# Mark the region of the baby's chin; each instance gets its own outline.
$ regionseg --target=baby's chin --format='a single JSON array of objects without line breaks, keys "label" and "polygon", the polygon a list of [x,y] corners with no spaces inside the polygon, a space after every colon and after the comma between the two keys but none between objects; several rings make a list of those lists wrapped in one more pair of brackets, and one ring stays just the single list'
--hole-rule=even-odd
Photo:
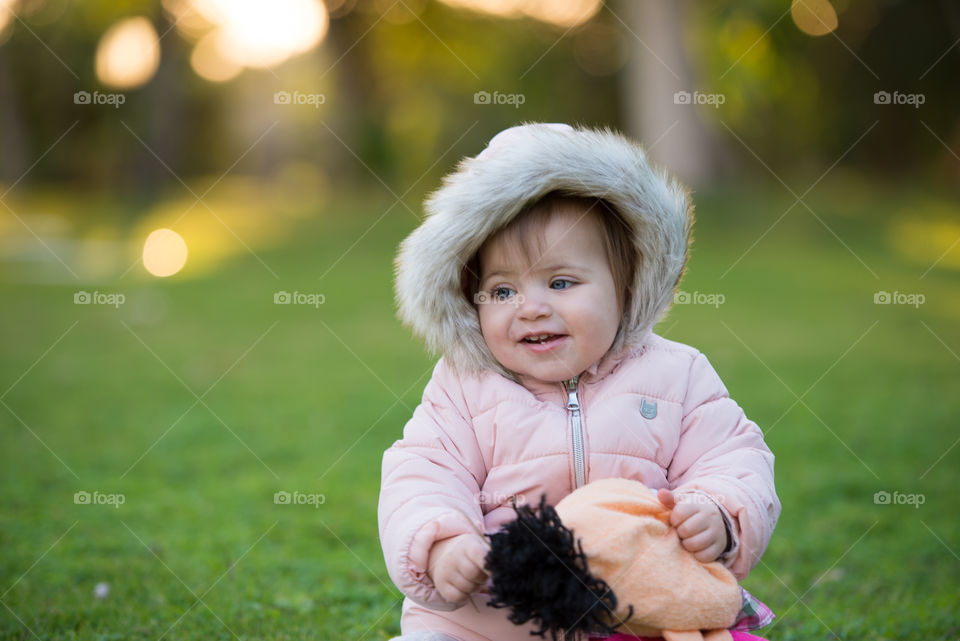
[{"label": "baby's chin", "polygon": [[525,368],[520,371],[514,371],[521,379],[544,384],[561,384],[570,379],[578,375],[578,373],[573,373],[566,367],[562,366],[552,367]]},{"label": "baby's chin", "polygon": [[587,371],[601,360],[603,355],[593,358],[582,356],[575,358],[559,358],[542,361],[538,363],[522,363],[517,369],[506,367],[522,379],[538,381],[544,384],[561,384]]}]

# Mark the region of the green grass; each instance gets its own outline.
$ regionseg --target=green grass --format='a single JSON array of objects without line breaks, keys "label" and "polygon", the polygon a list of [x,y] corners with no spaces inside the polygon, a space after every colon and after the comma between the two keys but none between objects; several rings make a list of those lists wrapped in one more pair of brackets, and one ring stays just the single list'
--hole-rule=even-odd
[{"label": "green grass", "polygon": [[[381,451],[400,435],[429,375],[431,360],[394,318],[391,261],[396,245],[416,221],[398,206],[344,255],[384,209],[330,207],[281,250],[259,254],[279,279],[252,257],[240,256],[203,278],[160,281],[133,276],[114,284],[100,286],[0,284],[0,430],[0,639],[170,639],[387,639],[399,632],[399,595],[384,570],[377,534],[376,509]],[[780,615],[765,635],[771,639],[956,639],[960,632],[960,527],[957,494],[960,345],[957,273],[910,263],[891,250],[883,229],[893,215],[883,196],[858,200],[860,217],[832,211],[828,201],[810,204],[850,249],[800,206],[743,255],[792,202],[775,196],[699,196],[697,238],[683,291],[724,294],[722,306],[678,305],[658,329],[668,337],[695,345],[708,355],[739,404],[764,428],[777,459],[778,489],[784,509],[769,550],[745,584]],[[73,293],[80,289],[123,292],[128,300],[119,308],[73,305]],[[275,290],[324,293],[321,307],[273,305]],[[922,307],[873,305],[878,290],[925,293]],[[275,505],[275,491],[324,494],[322,506]],[[123,506],[74,504],[75,491],[124,495]],[[877,491],[924,495],[922,506],[874,504]],[[94,586],[109,583],[109,596],[95,599]]]}]

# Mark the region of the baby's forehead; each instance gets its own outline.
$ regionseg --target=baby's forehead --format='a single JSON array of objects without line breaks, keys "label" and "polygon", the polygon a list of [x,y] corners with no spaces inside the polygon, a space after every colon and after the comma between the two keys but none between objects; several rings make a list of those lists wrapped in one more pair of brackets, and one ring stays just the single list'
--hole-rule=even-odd
[{"label": "baby's forehead", "polygon": [[487,275],[493,272],[524,272],[529,271],[531,267],[543,259],[544,242],[542,238],[529,239],[536,245],[536,250],[532,252],[526,252],[518,238],[499,237],[484,245],[479,255],[479,259],[482,275]]},{"label": "baby's forehead", "polygon": [[[594,215],[586,208],[572,207],[544,213],[505,228],[496,233],[485,242],[478,254],[482,271],[486,274],[495,269],[499,271],[525,271],[535,266],[562,263],[570,254],[593,250],[602,253],[602,228],[598,215]],[[583,243],[589,239],[597,242]]]}]

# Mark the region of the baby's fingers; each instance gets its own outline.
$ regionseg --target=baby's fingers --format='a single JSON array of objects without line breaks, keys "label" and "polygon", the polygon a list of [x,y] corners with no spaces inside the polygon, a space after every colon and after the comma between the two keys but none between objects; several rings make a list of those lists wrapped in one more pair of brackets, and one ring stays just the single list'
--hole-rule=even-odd
[{"label": "baby's fingers", "polygon": [[695,504],[689,503],[679,503],[671,510],[670,521],[671,525],[679,530],[682,525],[689,523],[690,519],[698,514],[698,508]]},{"label": "baby's fingers", "polygon": [[440,583],[436,586],[437,591],[444,600],[449,603],[459,604],[466,601],[470,592],[464,589],[467,583],[462,583],[454,578]]},{"label": "baby's fingers", "polygon": [[719,544],[712,544],[699,551],[693,552],[694,557],[701,563],[709,563],[717,560],[722,552],[723,546]]},{"label": "baby's fingers", "polygon": [[680,524],[675,526],[678,534],[683,539],[687,539],[695,536],[706,530],[710,530],[710,523],[708,517],[702,513],[698,512],[694,512],[684,517]]},{"label": "baby's fingers", "polygon": [[668,509],[673,509],[676,505],[676,500],[672,492],[668,489],[664,488],[660,488],[657,493],[657,497],[660,502]]},{"label": "baby's fingers", "polygon": [[490,548],[484,539],[477,537],[467,542],[463,551],[465,557],[472,565],[476,567],[482,572],[486,574],[484,567],[486,558]]},{"label": "baby's fingers", "polygon": [[722,552],[725,545],[725,533],[719,533],[710,528],[708,528],[686,537],[681,537],[681,544],[687,551],[691,552],[698,561],[706,563],[716,560]]},{"label": "baby's fingers", "polygon": [[691,552],[696,553],[703,551],[716,543],[715,538],[710,531],[702,531],[691,536],[681,539],[681,543],[685,549]]},{"label": "baby's fingers", "polygon": [[438,591],[445,600],[452,603],[464,603],[469,597],[478,587],[484,583],[485,577],[478,578],[471,572],[456,571],[446,578],[442,583],[437,586]]}]

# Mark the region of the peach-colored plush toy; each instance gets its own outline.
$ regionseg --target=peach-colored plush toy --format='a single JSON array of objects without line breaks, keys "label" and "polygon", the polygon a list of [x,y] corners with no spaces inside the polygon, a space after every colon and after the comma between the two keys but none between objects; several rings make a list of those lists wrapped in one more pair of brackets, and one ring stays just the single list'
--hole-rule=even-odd
[{"label": "peach-colored plush toy", "polygon": [[669,525],[670,512],[657,498],[656,493],[639,482],[622,479],[606,479],[590,483],[567,496],[552,508],[542,500],[538,511],[525,506],[517,508],[519,518],[491,537],[491,551],[486,560],[492,576],[492,605],[511,608],[510,620],[518,624],[531,620],[540,625],[539,633],[572,638],[573,632],[612,634],[614,630],[638,636],[662,637],[668,641],[730,641],[729,631],[741,608],[741,592],[734,576],[719,562],[701,563],[682,547],[675,529]]}]

